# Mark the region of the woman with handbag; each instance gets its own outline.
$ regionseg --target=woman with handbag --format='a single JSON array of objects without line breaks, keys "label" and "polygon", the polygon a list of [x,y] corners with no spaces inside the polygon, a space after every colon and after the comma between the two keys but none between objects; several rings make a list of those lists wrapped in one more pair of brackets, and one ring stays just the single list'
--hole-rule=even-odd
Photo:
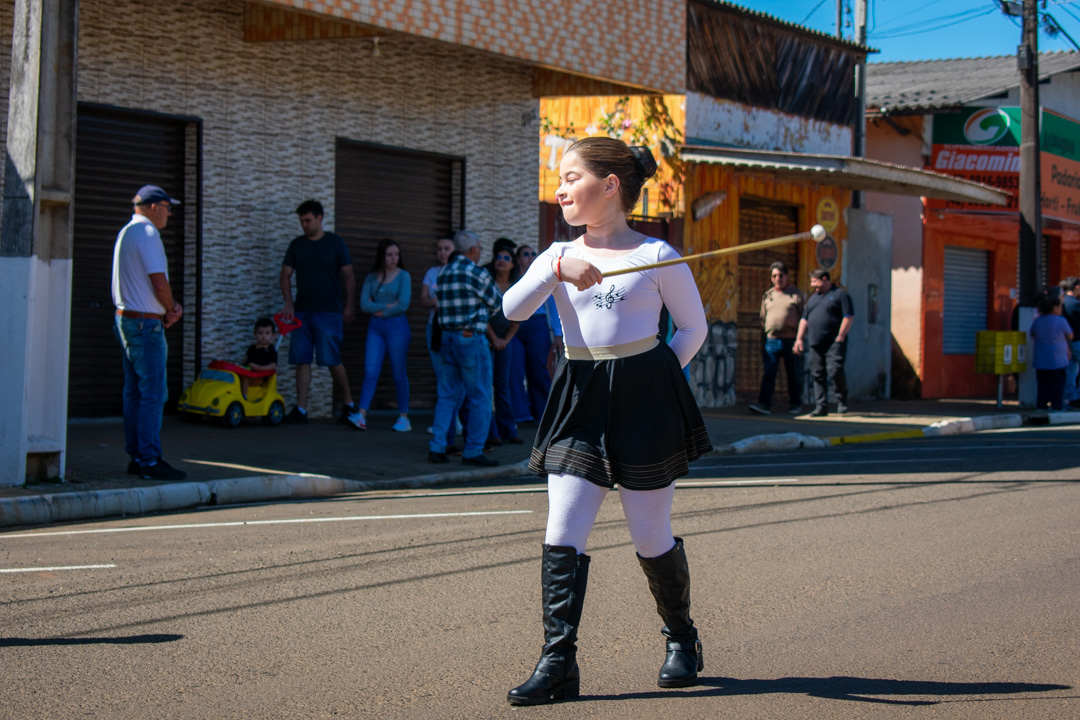
[{"label": "woman with handbag", "polygon": [[[518,435],[511,399],[510,383],[512,359],[511,344],[519,328],[519,323],[508,320],[500,308],[491,315],[487,325],[486,333],[492,353],[494,411],[487,444],[493,446],[506,444],[522,444],[522,440]],[[517,279],[513,250],[515,244],[507,238],[498,238],[494,244],[492,260],[485,268],[492,277],[500,293],[504,294]]]}]

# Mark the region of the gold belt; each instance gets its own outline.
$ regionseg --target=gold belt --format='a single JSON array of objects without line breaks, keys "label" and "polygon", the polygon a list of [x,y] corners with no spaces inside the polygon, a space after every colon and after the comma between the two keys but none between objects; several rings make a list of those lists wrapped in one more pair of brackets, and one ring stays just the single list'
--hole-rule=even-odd
[{"label": "gold belt", "polygon": [[628,357],[650,351],[660,343],[656,335],[637,341],[623,344],[608,346],[578,347],[564,346],[567,359],[572,360],[608,360]]}]

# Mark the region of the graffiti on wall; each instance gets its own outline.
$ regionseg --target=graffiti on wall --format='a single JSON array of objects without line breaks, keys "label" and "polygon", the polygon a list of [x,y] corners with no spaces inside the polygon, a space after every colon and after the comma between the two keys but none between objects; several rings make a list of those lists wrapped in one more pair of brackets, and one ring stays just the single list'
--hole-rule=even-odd
[{"label": "graffiti on wall", "polygon": [[732,322],[717,321],[710,324],[706,342],[689,364],[690,380],[697,403],[701,407],[717,407],[734,405],[736,401],[735,375],[737,342],[736,324]]}]

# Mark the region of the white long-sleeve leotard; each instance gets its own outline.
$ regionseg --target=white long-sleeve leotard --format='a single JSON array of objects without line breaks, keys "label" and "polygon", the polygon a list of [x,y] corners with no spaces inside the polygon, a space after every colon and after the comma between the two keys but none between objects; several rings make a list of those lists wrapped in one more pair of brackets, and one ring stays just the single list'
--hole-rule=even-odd
[{"label": "white long-sleeve leotard", "polygon": [[503,295],[503,310],[508,319],[521,322],[528,319],[549,295],[553,294],[562,320],[564,341],[569,347],[602,347],[635,342],[658,335],[661,307],[666,305],[677,329],[669,344],[684,368],[704,343],[708,326],[693,275],[684,263],[606,278],[598,285],[579,292],[572,284],[558,281],[551,265],[557,257],[573,257],[587,261],[603,272],[678,258],[680,253],[663,240],[648,237],[636,250],[618,257],[599,257],[574,242],[555,243],[537,257],[525,275]]}]

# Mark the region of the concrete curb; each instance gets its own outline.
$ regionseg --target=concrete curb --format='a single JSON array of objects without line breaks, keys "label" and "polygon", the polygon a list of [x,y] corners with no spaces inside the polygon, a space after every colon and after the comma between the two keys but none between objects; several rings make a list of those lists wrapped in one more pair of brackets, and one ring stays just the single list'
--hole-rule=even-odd
[{"label": "concrete curb", "polygon": [[958,435],[994,429],[1013,428],[1025,426],[1080,424],[1080,412],[1054,411],[1046,413],[989,415],[940,421],[922,428],[845,436],[823,437],[792,433],[757,435],[729,444],[716,446],[708,455],[717,456],[810,448],[820,448],[840,445],[916,438]]},{"label": "concrete curb", "polygon": [[531,475],[526,460],[512,465],[447,472],[376,481],[358,481],[308,474],[254,476],[201,482],[185,482],[126,489],[62,493],[0,499],[0,528],[24,525],[34,525],[118,516],[136,515],[206,506],[224,505],[295,498],[325,497],[338,494],[376,490],[395,490],[445,486],[453,484]]},{"label": "concrete curb", "polygon": [[[296,498],[322,497],[345,493],[379,490],[402,490],[533,475],[526,459],[516,464],[374,481],[357,481],[310,474],[256,476],[201,482],[186,482],[127,489],[49,494],[0,499],[0,528],[169,511],[205,506],[223,505]],[[847,444],[966,434],[984,430],[1033,426],[1080,424],[1080,412],[1057,411],[1045,413],[992,415],[952,419],[916,429],[845,436],[823,437],[794,433],[757,435],[724,445],[715,446],[708,457],[813,448],[824,448]]]}]

